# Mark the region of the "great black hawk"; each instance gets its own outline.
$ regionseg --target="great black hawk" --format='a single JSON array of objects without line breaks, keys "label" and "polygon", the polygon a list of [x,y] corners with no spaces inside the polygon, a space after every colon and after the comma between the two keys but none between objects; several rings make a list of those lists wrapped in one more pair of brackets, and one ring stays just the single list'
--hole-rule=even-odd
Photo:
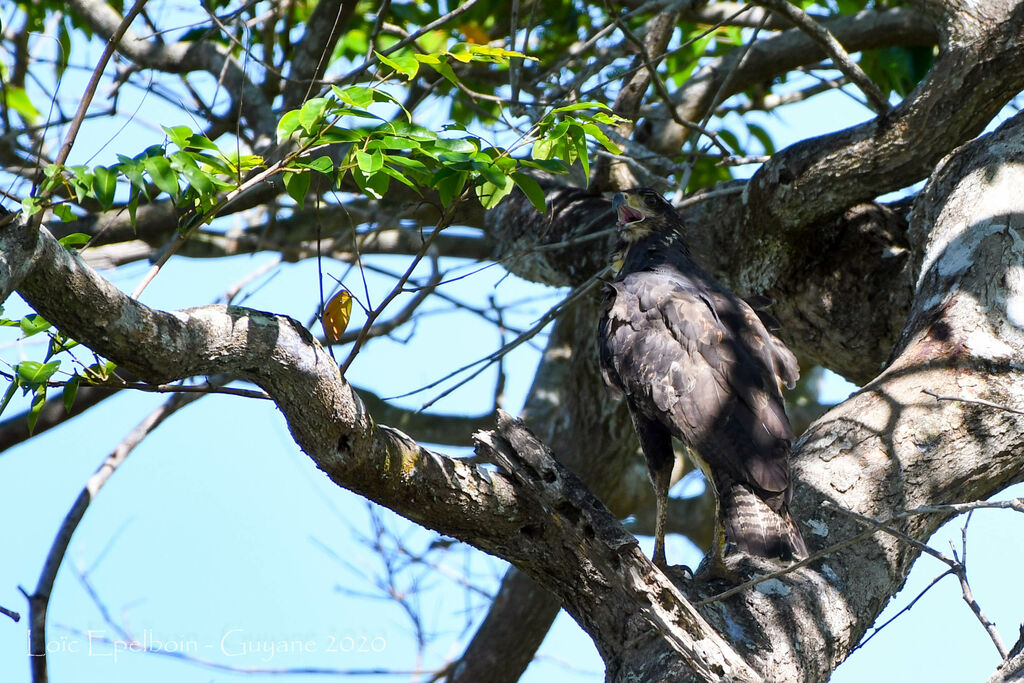
[{"label": "great black hawk", "polygon": [[747,303],[718,282],[693,260],[682,234],[682,222],[675,209],[654,190],[640,189],[617,194],[614,201],[620,227],[615,257],[617,273],[606,289],[599,326],[600,363],[604,381],[614,394],[625,396],[656,492],[657,510],[654,563],[666,568],[664,541],[667,499],[676,459],[670,437],[680,438],[716,495],[717,513],[710,565],[712,573],[722,568],[727,543],[750,555],[789,561],[807,556],[806,546],[788,510],[792,492],[789,461],[790,445],[794,435],[784,408],[781,385],[792,387],[798,378],[797,360]]}]

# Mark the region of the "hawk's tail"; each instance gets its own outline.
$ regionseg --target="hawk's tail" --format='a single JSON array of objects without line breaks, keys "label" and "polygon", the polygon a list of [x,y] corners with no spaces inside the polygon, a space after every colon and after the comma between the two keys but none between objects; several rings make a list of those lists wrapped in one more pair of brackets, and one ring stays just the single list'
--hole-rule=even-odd
[{"label": "hawk's tail", "polygon": [[808,556],[806,545],[796,524],[789,512],[784,492],[766,501],[745,485],[730,481],[719,493],[720,517],[724,543],[731,543],[746,554],[789,562],[800,560]]}]

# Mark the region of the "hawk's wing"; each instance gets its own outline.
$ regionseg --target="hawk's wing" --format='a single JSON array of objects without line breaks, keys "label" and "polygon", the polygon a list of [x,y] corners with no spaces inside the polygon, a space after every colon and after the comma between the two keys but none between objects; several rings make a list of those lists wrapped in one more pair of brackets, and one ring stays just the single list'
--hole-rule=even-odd
[{"label": "hawk's wing", "polygon": [[602,372],[608,385],[627,396],[632,408],[668,427],[676,436],[698,451],[713,472],[720,467],[734,479],[771,494],[784,492],[789,485],[788,446],[794,435],[785,414],[779,384],[795,381],[797,371],[794,356],[766,330],[760,319],[748,305],[704,280],[670,269],[632,273],[609,286],[600,331]]}]

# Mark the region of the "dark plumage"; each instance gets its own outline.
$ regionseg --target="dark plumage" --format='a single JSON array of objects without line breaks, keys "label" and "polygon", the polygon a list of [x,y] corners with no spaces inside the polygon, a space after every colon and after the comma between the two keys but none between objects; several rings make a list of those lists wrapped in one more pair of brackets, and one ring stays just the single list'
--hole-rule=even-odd
[{"label": "dark plumage", "polygon": [[806,546],[788,510],[791,493],[789,455],[793,432],[785,412],[780,384],[792,387],[799,376],[795,356],[765,326],[754,309],[715,280],[692,259],[681,232],[681,220],[672,206],[655,192],[641,188],[614,197],[620,229],[616,260],[622,263],[613,281],[607,286],[599,326],[600,361],[603,378],[614,393],[625,396],[656,489],[658,508],[654,561],[664,568],[664,519],[675,458],[670,437],[683,441],[715,492],[718,508],[711,560],[712,571],[723,566],[723,552],[728,542],[748,554],[788,561],[806,556]]}]

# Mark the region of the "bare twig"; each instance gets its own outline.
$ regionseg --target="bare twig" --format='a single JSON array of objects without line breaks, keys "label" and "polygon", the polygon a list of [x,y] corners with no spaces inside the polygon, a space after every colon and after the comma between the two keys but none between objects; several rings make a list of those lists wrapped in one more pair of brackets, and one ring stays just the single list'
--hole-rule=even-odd
[{"label": "bare twig", "polygon": [[17,612],[9,609],[2,606],[0,606],[0,614],[4,614],[10,618],[15,622],[20,621],[21,615]]},{"label": "bare twig", "polygon": [[402,292],[405,284],[410,278],[422,259],[431,248],[434,241],[444,228],[450,225],[454,208],[468,190],[464,190],[462,195],[453,200],[445,210],[434,229],[423,243],[406,270],[391,291],[376,308],[368,313],[367,319],[340,370],[343,375],[354,360],[361,347],[369,337],[374,322],[390,302]]},{"label": "bare twig", "polygon": [[[879,531],[885,530],[891,532],[896,531],[888,528],[893,522],[910,517],[925,514],[962,513],[977,509],[1011,509],[1024,514],[1024,498],[1016,498],[1008,501],[975,501],[971,502],[922,506],[895,514],[883,521],[872,520],[867,523],[871,525],[863,531],[833,545],[814,553],[808,557],[781,570],[762,575],[737,585],[730,589],[695,603],[697,607],[728,598],[765,581],[787,575],[818,560],[835,553],[867,538]],[[852,512],[825,501],[825,504],[838,511]]]},{"label": "bare twig", "polygon": [[183,395],[177,394],[147,416],[107,457],[88,481],[64,519],[48,554],[33,594],[28,595],[30,627],[30,664],[34,683],[42,683],[47,680],[46,643],[46,618],[48,605],[53,586],[74,532],[83,518],[88,507],[101,488],[139,443],[168,417],[186,405],[199,398],[202,394]]},{"label": "bare twig", "polygon": [[876,113],[883,114],[888,112],[891,108],[883,92],[850,56],[831,32],[802,10],[786,0],[756,0],[756,2],[782,15],[791,21],[824,51],[832,60],[836,67],[845,75],[865,94]]},{"label": "bare twig", "polygon": [[[910,544],[946,564],[949,568],[949,572],[957,576],[962,590],[963,598],[990,637],[1002,659],[1006,659],[1008,651],[994,623],[985,616],[980,606],[974,597],[967,578],[967,528],[973,510],[969,510],[961,533],[962,541],[961,552],[959,556],[954,548],[950,557],[911,537],[903,532],[886,525],[881,526],[880,529]],[[829,507],[873,528],[877,521],[831,503]]]},{"label": "bare twig", "polygon": [[409,392],[384,399],[389,400],[405,397],[428,390],[457,375],[477,365],[481,367],[421,406],[420,410],[424,410],[459,387],[470,381],[486,369],[492,363],[498,360],[537,334],[564,310],[588,292],[601,281],[611,267],[606,267],[579,286],[568,296],[553,307],[530,328],[499,349],[484,357],[463,366],[428,384]]},{"label": "bare twig", "polygon": [[851,649],[851,654],[855,651],[864,647],[867,643],[881,632],[886,627],[912,608],[927,593],[942,579],[955,573],[950,569],[948,569],[936,577],[905,606],[894,615],[879,626],[872,628],[870,635],[862,639],[856,646]]},{"label": "bare twig", "polygon": [[[753,31],[749,39],[743,47],[738,59],[723,80],[714,95],[700,123],[701,128],[706,128],[712,117],[717,107],[725,98],[732,81],[743,65],[767,20],[767,13]],[[678,185],[677,196],[685,192],[697,160],[697,156],[691,153],[688,157]],[[695,132],[691,137],[691,148],[696,151],[698,136]]]},{"label": "bare twig", "polygon": [[[470,10],[480,0],[470,0],[460,4],[456,8],[391,46],[381,53],[386,56],[412,43],[420,38]],[[373,60],[365,60],[362,64],[340,78],[336,83],[341,84],[352,82],[377,61]]]},{"label": "bare twig", "polygon": [[922,389],[922,392],[931,396],[940,401],[955,401],[980,405],[1020,415],[1024,415],[1024,411],[997,404],[983,399],[970,398],[944,395],[940,395],[928,389]]},{"label": "bare twig", "polygon": [[961,556],[953,569],[959,580],[964,600],[980,622],[992,641],[1002,659],[1006,660],[1009,652],[994,622],[987,618],[974,596],[967,577],[967,530],[971,516],[970,511],[961,530],[962,545],[961,550]]},{"label": "bare twig", "polygon": [[126,14],[114,33],[110,36],[98,62],[84,91],[77,111],[73,118],[58,154],[54,161],[54,165],[63,165],[67,160],[75,140],[86,115],[87,110],[97,89],[100,79],[110,58],[116,49],[120,40],[134,19],[142,10],[147,0],[136,0],[130,11]]},{"label": "bare twig", "polygon": [[368,321],[360,330],[343,334],[334,344],[345,344],[355,342],[361,339],[364,344],[367,339],[388,335],[397,328],[409,321],[418,308],[442,281],[443,275],[437,268],[437,263],[435,258],[434,263],[434,270],[429,281],[419,288],[413,299],[400,311],[388,320],[381,322],[374,322]]}]

